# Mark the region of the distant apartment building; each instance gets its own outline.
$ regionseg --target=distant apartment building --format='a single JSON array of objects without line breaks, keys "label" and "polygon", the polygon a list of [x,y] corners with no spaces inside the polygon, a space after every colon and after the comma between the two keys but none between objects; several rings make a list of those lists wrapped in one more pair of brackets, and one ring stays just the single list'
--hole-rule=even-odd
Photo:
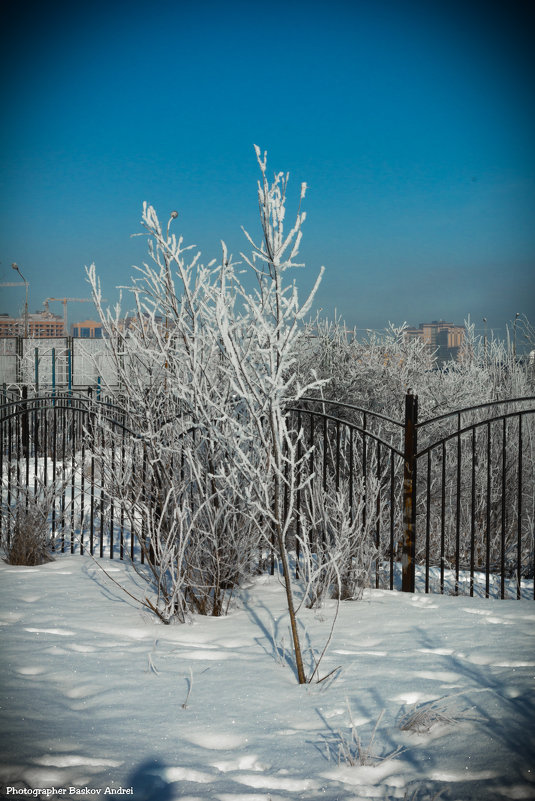
[{"label": "distant apartment building", "polygon": [[[29,338],[40,338],[59,337],[64,336],[64,325],[63,318],[50,312],[42,311],[38,311],[33,313],[28,314],[27,323],[27,333]],[[26,330],[26,322],[25,317],[13,318],[6,314],[0,314],[0,337],[24,337]]]},{"label": "distant apartment building", "polygon": [[[143,313],[141,319],[136,315],[130,315],[119,320],[119,330],[125,332],[137,330],[141,327],[145,330],[146,333],[150,332],[152,323],[152,319],[150,315],[146,313]],[[164,317],[160,315],[154,315],[154,325],[161,331],[166,328],[166,321]]]},{"label": "distant apartment building", "polygon": [[437,362],[441,364],[452,359],[457,360],[464,339],[465,331],[464,327],[440,320],[429,323],[420,323],[418,328],[409,328],[405,329],[405,336],[409,338],[419,338],[424,341],[431,351],[436,354]]},{"label": "distant apartment building", "polygon": [[[105,335],[102,323],[90,320],[88,320],[71,325],[72,336],[76,338],[93,339],[102,339]],[[118,320],[118,331],[125,333],[138,329],[140,324],[139,320],[137,316],[128,316]],[[150,332],[151,318],[147,313],[142,315],[142,325],[146,332]],[[154,319],[156,326],[162,330],[165,326],[165,321],[163,317],[156,315]]]},{"label": "distant apartment building", "polygon": [[73,324],[72,327],[72,336],[76,338],[93,339],[101,339],[103,336],[103,332],[102,323],[90,320],[85,320],[85,321]]}]

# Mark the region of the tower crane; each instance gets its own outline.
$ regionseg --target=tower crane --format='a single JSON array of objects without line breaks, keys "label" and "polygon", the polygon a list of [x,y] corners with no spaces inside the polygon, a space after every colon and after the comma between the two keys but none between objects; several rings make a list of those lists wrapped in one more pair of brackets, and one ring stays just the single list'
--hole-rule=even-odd
[{"label": "tower crane", "polygon": [[67,304],[69,302],[93,302],[93,300],[89,298],[73,298],[69,297],[59,298],[54,298],[50,297],[45,299],[43,302],[46,311],[49,312],[49,302],[54,301],[62,302],[64,311],[63,313],[65,334],[68,337]]}]

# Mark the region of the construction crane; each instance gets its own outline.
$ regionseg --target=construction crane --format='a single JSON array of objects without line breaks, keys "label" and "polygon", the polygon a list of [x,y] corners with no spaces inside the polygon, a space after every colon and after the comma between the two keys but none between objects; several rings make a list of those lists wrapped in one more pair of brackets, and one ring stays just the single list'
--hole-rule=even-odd
[{"label": "construction crane", "polygon": [[73,298],[69,297],[61,298],[50,298],[45,299],[43,302],[46,311],[50,313],[49,306],[49,302],[54,301],[63,302],[64,314],[63,312],[65,334],[68,337],[67,304],[69,302],[93,302],[93,300],[89,298]]}]

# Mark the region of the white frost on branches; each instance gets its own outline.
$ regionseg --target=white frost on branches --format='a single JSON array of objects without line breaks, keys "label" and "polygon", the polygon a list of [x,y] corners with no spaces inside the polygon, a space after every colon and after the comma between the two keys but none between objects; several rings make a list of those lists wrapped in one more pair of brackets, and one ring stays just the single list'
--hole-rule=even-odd
[{"label": "white frost on branches", "polygon": [[241,256],[257,278],[256,291],[247,291],[223,242],[221,262],[202,265],[199,254],[171,231],[176,211],[163,227],[153,207],[144,203],[142,223],[148,237],[150,261],[138,268],[130,286],[122,288],[133,298],[134,309],[126,323],[118,306],[112,313],[103,309],[101,289],[94,265],[87,272],[121,388],[118,404],[139,440],[133,441],[131,456],[120,467],[109,462],[118,428],[109,427],[109,439],[100,456],[110,498],[118,497],[140,542],[149,572],[159,591],[155,609],[162,619],[184,618],[189,610],[220,615],[242,576],[253,571],[262,549],[275,547],[282,564],[293,631],[298,679],[304,681],[287,558],[287,538],[294,516],[296,495],[310,480],[299,481],[299,463],[308,452],[300,446],[300,433],[289,429],[286,406],[324,383],[313,379],[299,385],[293,368],[305,317],[310,310],[323,273],[323,267],[308,297],[301,303],[295,282],[285,276],[297,263],[305,215],[300,208],[307,187],[302,185],[298,210],[293,225],[285,231],[287,176],[278,172],[271,183],[267,176],[267,157],[255,148],[261,173],[258,192],[262,237],[258,244],[245,232],[253,253]]}]

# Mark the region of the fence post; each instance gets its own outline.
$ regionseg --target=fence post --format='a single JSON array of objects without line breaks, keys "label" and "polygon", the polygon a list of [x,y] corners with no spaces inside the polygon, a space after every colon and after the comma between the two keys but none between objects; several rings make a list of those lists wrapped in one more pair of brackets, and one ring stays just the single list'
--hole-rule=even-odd
[{"label": "fence post", "polygon": [[24,338],[17,335],[16,342],[16,382],[20,384],[24,381],[23,370],[24,344]]},{"label": "fence post", "polygon": [[418,406],[418,397],[409,389],[405,398],[404,453],[403,521],[404,526],[402,556],[402,592],[415,592],[415,560],[416,538],[416,470]]},{"label": "fence post", "polygon": [[55,348],[52,348],[51,376],[52,380],[52,387],[53,405],[55,408],[56,386],[56,353]]},{"label": "fence post", "polygon": [[38,347],[34,347],[34,373],[35,393],[36,397],[39,393],[39,351]]},{"label": "fence post", "polygon": [[27,385],[22,385],[22,398],[24,402],[21,405],[22,414],[21,415],[21,432],[23,455],[27,461],[29,458],[29,444],[30,440],[29,435],[29,416],[27,404],[28,393],[28,389]]},{"label": "fence post", "polygon": [[67,351],[67,376],[68,394],[72,396],[72,352],[70,348]]}]

